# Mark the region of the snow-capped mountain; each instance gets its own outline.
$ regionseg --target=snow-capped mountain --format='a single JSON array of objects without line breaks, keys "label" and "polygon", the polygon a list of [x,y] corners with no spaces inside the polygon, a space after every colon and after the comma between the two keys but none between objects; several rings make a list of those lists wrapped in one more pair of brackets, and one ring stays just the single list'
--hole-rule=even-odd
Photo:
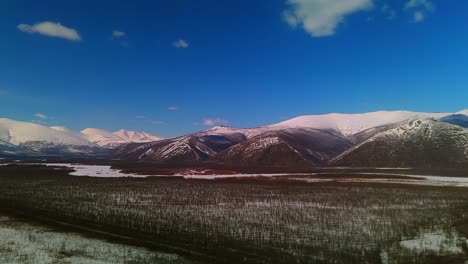
[{"label": "snow-capped mountain", "polygon": [[135,142],[139,143],[144,142],[149,142],[162,140],[162,138],[155,136],[152,135],[145,132],[135,131],[131,131],[123,129],[119,130],[119,131],[112,133],[118,136],[128,142]]},{"label": "snow-capped mountain", "polygon": [[[115,146],[120,144],[132,142],[145,142],[160,139],[144,132],[128,131],[120,131],[113,133],[98,129],[86,129],[80,132],[64,127],[57,126],[53,127],[48,127],[34,123],[17,121],[5,118],[0,118],[0,156],[79,156],[100,156],[109,154],[109,150],[103,147]],[[129,137],[122,138],[117,135],[115,135],[120,132]]]},{"label": "snow-capped mountain", "polygon": [[396,166],[458,166],[464,163],[468,168],[468,137],[466,137],[468,124],[468,109],[455,113],[426,113],[403,111],[383,111],[359,114],[333,114],[300,116],[280,123],[253,128],[234,128],[223,126],[216,126],[193,134],[167,139],[162,139],[144,132],[124,130],[113,132],[95,128],[87,128],[80,132],[63,127],[46,127],[39,124],[0,119],[0,155],[10,155],[15,153],[67,155],[71,153],[89,155],[94,155],[99,152],[112,152],[112,158],[125,160],[166,163],[175,163],[212,161],[217,163],[241,166],[285,166],[289,167],[323,165]]},{"label": "snow-capped mountain", "polygon": [[335,131],[346,137],[350,137],[366,130],[378,127],[382,127],[390,125],[413,118],[430,118],[439,119],[453,114],[451,113],[425,113],[405,111],[377,111],[379,112],[374,112],[359,114],[343,114],[335,113],[320,115],[310,115],[297,117],[277,124],[266,126],[269,128],[277,129],[286,128],[310,128]]},{"label": "snow-capped mountain", "polygon": [[320,164],[341,153],[353,145],[351,142],[344,138],[328,132],[324,131],[306,128],[287,128],[289,129],[278,130],[262,133],[230,148],[214,156],[213,159],[234,165],[248,165],[253,166],[257,165],[270,166],[299,166],[309,164]]},{"label": "snow-capped mountain", "polygon": [[417,167],[447,167],[468,166],[468,130],[458,126],[430,119],[413,119],[408,121],[404,121],[376,134],[368,139],[352,147],[332,160],[330,164],[341,166],[368,166],[372,167],[376,166]]},{"label": "snow-capped mountain", "polygon": [[116,155],[122,159],[143,161],[166,162],[190,162],[207,160],[218,153],[245,140],[244,134],[235,131],[231,132],[227,130],[220,133],[207,130],[201,132],[185,136],[169,139],[148,143],[135,143],[123,145],[116,149]]},{"label": "snow-capped mountain", "polygon": [[39,124],[28,122],[22,122],[4,118],[0,118],[0,140],[8,145],[12,148],[20,148],[16,151],[31,152],[36,152],[50,155],[63,154],[90,154],[101,151],[101,148],[85,139],[54,129]]},{"label": "snow-capped mountain", "polygon": [[114,148],[122,144],[129,143],[143,143],[157,141],[161,140],[162,138],[155,136],[149,134],[145,132],[124,130],[124,129],[114,132],[110,132],[102,129],[92,128],[88,128],[81,131],[82,134],[84,134],[86,139],[99,145],[108,148]]},{"label": "snow-capped mountain", "polygon": [[[148,144],[132,144],[124,146],[117,151],[117,158],[145,161],[172,162],[211,160],[233,165],[264,166],[291,166],[327,164],[331,159],[347,151],[373,137],[380,134],[399,123],[414,119],[440,120],[455,115],[451,113],[426,113],[403,111],[381,111],[361,114],[333,114],[301,116],[276,124],[253,128],[238,129],[222,126],[218,126],[190,135]],[[221,147],[212,149],[212,145]],[[225,144],[218,145],[219,141]]]},{"label": "snow-capped mountain", "polygon": [[63,126],[52,126],[51,128],[56,130],[61,131],[79,138],[87,139],[85,134],[82,133]]},{"label": "snow-capped mountain", "polygon": [[84,134],[86,139],[94,143],[104,147],[113,147],[127,142],[126,140],[111,132],[102,129],[94,128],[87,128],[83,130],[82,129],[81,133]]},{"label": "snow-capped mountain", "polygon": [[58,126],[54,126],[53,129],[58,130],[76,137],[82,138],[93,143],[106,148],[114,148],[122,144],[136,142],[136,143],[151,142],[163,139],[145,132],[124,130],[124,129],[114,132],[110,132],[102,129],[94,128],[88,128],[83,130],[79,132],[65,127]]}]

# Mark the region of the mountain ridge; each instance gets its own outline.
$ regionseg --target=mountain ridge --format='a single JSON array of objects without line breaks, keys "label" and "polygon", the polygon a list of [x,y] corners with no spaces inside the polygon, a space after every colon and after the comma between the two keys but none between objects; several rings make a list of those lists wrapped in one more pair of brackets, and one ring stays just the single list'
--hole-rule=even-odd
[{"label": "mountain ridge", "polygon": [[418,167],[425,167],[436,166],[439,164],[445,164],[451,167],[462,166],[468,165],[468,130],[459,126],[435,120],[430,118],[420,119],[416,118],[398,123],[376,134],[364,141],[352,147],[330,161],[330,165],[343,166],[359,166],[363,167],[388,166],[405,167],[409,166]]},{"label": "mountain ridge", "polygon": [[[344,166],[344,160],[354,165],[366,165],[361,160],[375,160],[375,164],[385,165],[385,158],[388,158],[388,165],[403,164],[411,164],[398,158],[393,158],[386,152],[376,154],[373,143],[383,138],[381,146],[391,150],[401,145],[407,152],[403,157],[430,160],[421,149],[431,153],[436,149],[452,149],[456,154],[456,164],[465,164],[466,157],[462,155],[464,144],[444,139],[443,133],[461,142],[467,138],[459,134],[467,131],[468,121],[468,109],[453,113],[428,113],[404,111],[380,111],[357,114],[343,114],[335,113],[320,115],[308,115],[300,116],[278,123],[252,128],[236,128],[225,126],[214,126],[198,132],[173,138],[163,139],[141,131],[121,130],[112,132],[96,128],[88,128],[79,132],[63,127],[46,127],[30,122],[28,126],[38,129],[26,129],[25,144],[15,144],[17,132],[11,134],[9,129],[14,129],[2,124],[17,122],[0,118],[0,139],[10,143],[13,134],[13,146],[6,144],[0,145],[0,155],[16,151],[24,153],[31,151],[65,154],[72,153],[92,156],[93,152],[107,152],[110,158],[125,161],[168,163],[212,162],[237,166],[281,166],[285,167],[308,166]],[[429,134],[419,132],[422,136],[407,137],[404,133],[391,136],[382,136],[409,122],[423,123],[430,131],[441,133],[438,137],[431,138]],[[49,130],[56,136],[42,140]],[[448,166],[453,166],[454,162],[445,159]],[[417,161],[415,165],[426,165],[429,163]],[[85,149],[90,146],[94,146],[92,152]],[[82,144],[67,144],[76,141]],[[399,131],[410,130],[401,127]],[[363,151],[363,145],[370,151]],[[455,155],[445,152],[445,156]],[[456,130],[460,133],[448,133]],[[44,131],[36,136],[37,131]],[[420,131],[413,127],[414,131]]]}]

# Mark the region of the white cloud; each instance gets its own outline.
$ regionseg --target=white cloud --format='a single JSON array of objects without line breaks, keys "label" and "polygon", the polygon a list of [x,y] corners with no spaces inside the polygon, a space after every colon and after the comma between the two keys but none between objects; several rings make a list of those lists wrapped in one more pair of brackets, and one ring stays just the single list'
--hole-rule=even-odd
[{"label": "white cloud", "polygon": [[170,106],[169,105],[168,110],[173,111],[174,111],[178,110],[178,107],[176,106]]},{"label": "white cloud", "polygon": [[118,30],[113,30],[112,33],[112,39],[118,41],[120,45],[120,46],[124,47],[128,47],[129,46],[129,42],[126,40],[127,35],[126,32]]},{"label": "white cloud", "polygon": [[187,48],[189,47],[189,43],[186,40],[180,39],[178,40],[174,42],[173,41],[173,46],[177,48]]},{"label": "white cloud", "polygon": [[120,38],[126,36],[126,32],[121,31],[117,30],[113,30],[112,35],[115,38]]},{"label": "white cloud", "polygon": [[284,18],[289,25],[293,27],[301,26],[305,30],[314,37],[321,37],[334,35],[339,24],[343,22],[346,15],[373,8],[373,0],[286,0],[289,7],[284,13]]},{"label": "white cloud", "polygon": [[165,123],[163,121],[155,120],[156,121],[151,121],[152,124],[157,124],[157,125]]},{"label": "white cloud", "polygon": [[222,125],[226,125],[230,122],[229,121],[221,118],[210,119],[206,118],[204,119],[203,120],[203,124],[207,126]]},{"label": "white cloud", "polygon": [[425,14],[421,11],[416,11],[415,13],[414,11],[413,17],[413,21],[417,23],[424,21],[425,17]]},{"label": "white cloud", "polygon": [[40,113],[37,113],[33,115],[41,119],[48,119],[48,116],[44,114]]},{"label": "white cloud", "polygon": [[382,8],[381,9],[383,13],[387,16],[387,19],[391,20],[395,18],[397,15],[396,11],[391,7],[387,4],[383,4]]},{"label": "white cloud", "polygon": [[434,7],[433,3],[428,0],[409,0],[405,5],[405,9],[418,8],[422,8],[426,10],[433,10],[434,8]]},{"label": "white cloud", "polygon": [[61,38],[73,41],[80,41],[81,37],[75,29],[64,26],[59,23],[49,22],[51,21],[41,22],[33,25],[23,24],[19,24],[17,27],[20,31],[31,34],[37,33],[45,36]]},{"label": "white cloud", "polygon": [[405,5],[405,10],[415,10],[413,14],[413,22],[418,23],[424,21],[427,13],[434,10],[434,5],[431,1],[427,0],[409,0]]}]

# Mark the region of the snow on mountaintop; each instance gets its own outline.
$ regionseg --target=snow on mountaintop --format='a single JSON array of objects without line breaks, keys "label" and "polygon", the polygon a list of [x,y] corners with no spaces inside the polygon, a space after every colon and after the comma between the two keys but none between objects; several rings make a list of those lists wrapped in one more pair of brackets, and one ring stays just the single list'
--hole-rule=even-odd
[{"label": "snow on mountaintop", "polygon": [[198,132],[201,134],[217,134],[219,135],[236,133],[240,133],[245,132],[243,131],[247,129],[239,129],[226,126],[214,126],[214,127]]},{"label": "snow on mountaintop", "polygon": [[85,135],[79,132],[63,126],[52,126],[50,128],[67,133],[74,136],[82,138],[87,139]]},{"label": "snow on mountaintop", "polygon": [[116,141],[125,141],[124,139],[116,135],[111,132],[102,129],[94,128],[87,128],[83,130],[80,132],[86,135],[90,138],[103,139],[103,138],[108,139],[110,139]]},{"label": "snow on mountaintop", "polygon": [[162,139],[144,132],[134,131],[130,131],[122,129],[116,132],[110,132],[102,129],[92,128],[88,128],[81,131],[86,139],[101,146],[110,147],[112,148],[120,144],[132,142],[141,143],[157,141]]},{"label": "snow on mountaintop", "polygon": [[162,138],[155,136],[152,135],[145,132],[135,131],[131,131],[123,129],[119,130],[119,131],[112,133],[123,139],[130,142],[149,142],[162,140]]},{"label": "snow on mountaintop", "polygon": [[234,128],[226,126],[216,126],[209,129],[199,132],[200,135],[230,135],[238,133],[242,134],[248,139],[249,139],[265,132],[271,131],[274,130],[283,129],[281,128],[280,128],[265,126],[254,128]]},{"label": "snow on mountaintop", "polygon": [[105,146],[111,144],[121,143],[125,143],[128,142],[124,139],[116,135],[111,132],[105,130],[94,128],[88,128],[81,131],[81,133],[85,135],[86,139],[101,146]]},{"label": "snow on mountaintop", "polygon": [[0,117],[0,140],[16,145],[28,142],[45,142],[57,144],[82,146],[95,147],[97,146],[82,138],[71,135],[65,132],[50,128],[39,124],[28,122],[22,122]]},{"label": "snow on mountaintop", "polygon": [[439,119],[452,114],[450,113],[426,113],[403,111],[377,111],[379,112],[374,112],[359,114],[343,114],[335,113],[320,115],[314,115],[300,116],[280,123],[267,126],[265,127],[278,129],[287,128],[309,128],[325,130],[332,130],[340,132],[343,136],[351,136],[371,128],[394,124],[412,118],[430,118]]},{"label": "snow on mountaintop", "polygon": [[456,125],[438,121],[431,118],[414,118],[395,124],[347,150],[332,160],[331,164],[339,166],[352,166],[379,167],[381,163],[391,167],[423,167],[427,166],[436,167],[445,167],[449,168],[463,164],[468,164],[468,130]]},{"label": "snow on mountaintop", "polygon": [[455,114],[459,114],[468,116],[468,109],[464,109],[464,110],[458,112]]}]

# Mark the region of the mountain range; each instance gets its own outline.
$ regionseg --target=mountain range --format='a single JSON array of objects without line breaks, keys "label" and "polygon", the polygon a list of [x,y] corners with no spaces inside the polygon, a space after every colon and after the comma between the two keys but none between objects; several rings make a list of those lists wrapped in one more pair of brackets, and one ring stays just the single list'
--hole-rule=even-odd
[{"label": "mountain range", "polygon": [[197,163],[206,161],[233,166],[268,166],[281,167],[326,166],[441,167],[468,167],[468,109],[455,113],[427,113],[404,111],[382,111],[359,114],[333,114],[300,116],[279,123],[253,128],[235,128],[219,126],[188,135],[165,139],[143,132],[123,130],[112,132],[94,128],[88,128],[79,132],[63,127],[47,127],[37,124],[6,119],[0,119],[0,156],[26,156],[37,155],[81,156],[90,157],[101,155],[105,157],[127,161],[165,163]]},{"label": "mountain range", "polygon": [[138,143],[155,141],[163,139],[144,132],[123,130],[123,129],[113,133],[100,129],[89,128],[85,129],[80,132],[64,127],[49,127],[31,122],[25,122],[17,121],[5,118],[0,118],[0,157],[26,156],[27,157],[53,156],[70,157],[87,157],[104,156],[109,157],[112,153],[112,148],[122,144],[134,142]]}]

